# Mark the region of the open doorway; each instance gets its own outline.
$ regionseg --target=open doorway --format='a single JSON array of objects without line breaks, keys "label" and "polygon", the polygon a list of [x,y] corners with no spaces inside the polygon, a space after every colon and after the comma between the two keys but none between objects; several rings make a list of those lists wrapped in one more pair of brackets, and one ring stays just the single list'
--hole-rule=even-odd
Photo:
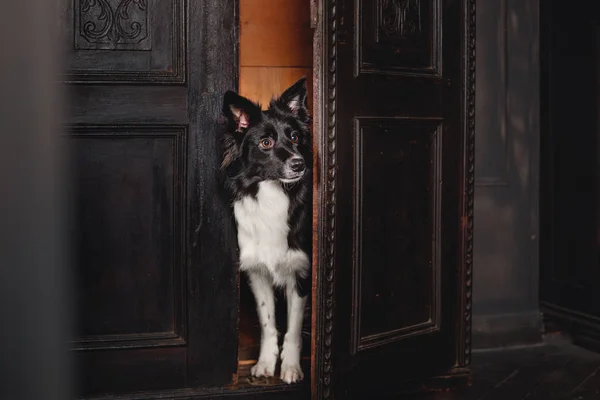
[{"label": "open doorway", "polygon": [[[263,109],[267,107],[272,97],[279,95],[301,77],[307,77],[308,99],[309,110],[312,116],[313,36],[311,25],[310,2],[305,0],[240,0],[239,5],[239,67],[239,94],[261,104]],[[238,373],[239,383],[247,381],[250,376],[250,369],[257,361],[260,345],[260,328],[255,306],[254,298],[249,288],[246,275],[242,273],[240,277]],[[304,382],[310,381],[310,303],[305,312],[302,339],[303,343],[302,354]],[[283,293],[277,293],[276,311],[278,331],[283,334],[286,328],[286,308]],[[252,380],[258,384],[280,384],[279,379],[274,378],[267,380]],[[277,370],[275,376],[279,376]]]}]

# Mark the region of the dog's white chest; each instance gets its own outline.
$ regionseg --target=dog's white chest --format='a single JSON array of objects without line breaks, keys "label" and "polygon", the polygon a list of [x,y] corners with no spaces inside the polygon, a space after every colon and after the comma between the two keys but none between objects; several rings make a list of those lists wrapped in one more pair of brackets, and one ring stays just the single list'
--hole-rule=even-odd
[{"label": "dog's white chest", "polygon": [[289,199],[278,182],[270,181],[260,182],[256,198],[247,196],[234,203],[234,212],[238,229],[238,242],[240,249],[240,266],[242,270],[257,268],[266,268],[271,274],[276,284],[283,284],[285,280],[289,278],[291,273],[298,269],[304,269],[308,267],[308,258],[303,252],[289,249],[288,242],[289,225],[288,221]]}]

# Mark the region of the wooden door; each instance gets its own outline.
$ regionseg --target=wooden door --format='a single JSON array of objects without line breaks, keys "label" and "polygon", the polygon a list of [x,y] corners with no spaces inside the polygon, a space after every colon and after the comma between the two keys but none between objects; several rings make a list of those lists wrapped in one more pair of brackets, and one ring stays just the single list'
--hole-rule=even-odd
[{"label": "wooden door", "polygon": [[578,340],[600,349],[600,132],[600,5],[596,2],[578,2],[578,7],[568,7],[556,0],[541,1],[541,111],[542,130],[541,139],[541,176],[540,217],[541,237],[540,290],[541,308],[545,316],[569,331]]},{"label": "wooden door", "polygon": [[475,26],[474,1],[466,0],[325,0],[320,11],[321,50],[317,57],[323,67],[316,72],[323,94],[318,103],[317,123],[320,183],[317,271],[316,318],[313,394],[319,398],[367,398],[399,389],[403,383],[419,378],[462,373],[469,362],[473,220],[474,70]]},{"label": "wooden door", "polygon": [[71,179],[73,184],[71,214],[77,321],[73,346],[81,395],[230,384],[237,367],[237,272],[234,264],[235,237],[228,206],[217,194],[216,172],[218,161],[216,125],[224,91],[237,88],[236,1],[208,0],[61,0],[61,7],[67,71],[64,76],[69,101],[68,134]]}]

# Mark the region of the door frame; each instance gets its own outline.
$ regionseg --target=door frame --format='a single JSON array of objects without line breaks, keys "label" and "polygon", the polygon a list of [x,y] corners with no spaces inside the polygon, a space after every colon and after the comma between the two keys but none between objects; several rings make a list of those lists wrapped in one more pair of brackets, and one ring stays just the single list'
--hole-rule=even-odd
[{"label": "door frame", "polygon": [[[336,85],[337,45],[341,35],[347,36],[346,28],[339,24],[337,12],[342,6],[350,6],[347,0],[310,0],[313,12],[312,19],[315,28],[313,46],[313,127],[314,149],[313,234],[313,264],[311,378],[311,391],[313,399],[325,399],[334,398],[335,377],[334,350],[338,345],[335,341],[334,323],[336,278],[336,250],[337,154],[336,145],[337,123],[337,89]],[[459,291],[461,298],[458,313],[462,318],[458,321],[460,334],[457,343],[457,358],[451,375],[464,376],[471,359],[471,324],[473,257],[475,124],[475,47],[476,17],[475,0],[462,0],[462,25],[464,32],[462,51],[463,66],[462,93],[463,110],[462,127],[464,140],[463,147],[462,185],[461,190],[464,195],[461,204],[460,259],[459,264],[461,279]]]}]

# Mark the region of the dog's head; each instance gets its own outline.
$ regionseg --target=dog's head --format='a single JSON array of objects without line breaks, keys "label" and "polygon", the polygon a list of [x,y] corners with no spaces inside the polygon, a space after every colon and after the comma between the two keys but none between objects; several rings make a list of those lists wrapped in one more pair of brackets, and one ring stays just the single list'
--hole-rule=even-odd
[{"label": "dog's head", "polygon": [[306,80],[302,78],[290,87],[278,98],[271,100],[268,110],[262,111],[259,105],[229,90],[224,96],[223,112],[227,120],[227,127],[223,140],[223,149],[222,170],[230,170],[229,175],[242,173],[253,181],[270,180],[277,180],[284,183],[291,183],[299,181],[308,175],[311,164],[311,142],[309,126],[310,120],[308,114]]}]

